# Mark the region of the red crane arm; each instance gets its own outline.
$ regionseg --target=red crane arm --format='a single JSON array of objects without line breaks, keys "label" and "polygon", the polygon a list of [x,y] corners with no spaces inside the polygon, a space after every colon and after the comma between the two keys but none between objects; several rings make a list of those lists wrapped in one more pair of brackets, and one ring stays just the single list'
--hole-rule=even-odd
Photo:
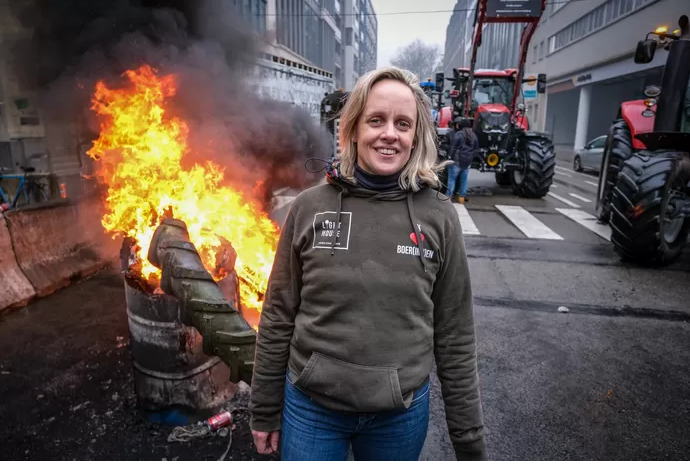
[{"label": "red crane arm", "polygon": [[524,66],[531,39],[536,30],[542,14],[545,9],[547,0],[541,0],[540,10],[537,16],[487,16],[487,7],[490,1],[495,2],[499,2],[502,0],[478,0],[475,16],[474,27],[475,28],[469,72],[469,80],[467,86],[466,102],[463,109],[463,116],[468,118],[470,114],[473,90],[473,81],[478,51],[481,44],[483,28],[485,24],[492,23],[511,23],[520,22],[527,23],[521,35],[519,58],[517,69],[517,73],[514,86],[514,93],[510,108],[511,115],[514,115],[518,97],[520,93],[524,71]]}]

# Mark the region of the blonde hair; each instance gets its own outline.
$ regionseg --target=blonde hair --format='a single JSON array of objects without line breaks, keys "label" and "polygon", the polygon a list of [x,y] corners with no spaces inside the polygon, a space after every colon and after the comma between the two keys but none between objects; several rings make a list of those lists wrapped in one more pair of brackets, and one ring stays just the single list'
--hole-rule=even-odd
[{"label": "blonde hair", "polygon": [[357,152],[357,147],[354,139],[358,122],[364,110],[371,88],[377,83],[383,80],[390,79],[406,84],[412,92],[415,100],[417,111],[417,119],[412,151],[410,157],[399,179],[399,185],[404,191],[410,188],[415,192],[421,189],[420,181],[435,187],[440,184],[438,174],[448,162],[438,163],[435,128],[431,116],[431,103],[421,87],[418,77],[412,73],[403,69],[391,66],[378,69],[361,76],[356,83],[343,108],[340,117],[339,140],[341,151],[339,157],[341,174],[351,182],[355,183],[354,174]]}]

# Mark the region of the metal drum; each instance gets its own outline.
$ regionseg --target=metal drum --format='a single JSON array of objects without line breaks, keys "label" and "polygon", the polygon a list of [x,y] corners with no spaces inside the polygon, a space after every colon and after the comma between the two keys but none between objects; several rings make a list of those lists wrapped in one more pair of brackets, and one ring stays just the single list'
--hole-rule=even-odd
[{"label": "metal drum", "polygon": [[230,381],[230,370],[218,357],[205,355],[202,349],[202,337],[195,328],[185,321],[177,299],[166,294],[150,294],[141,290],[126,278],[125,285],[131,352],[133,358],[135,390],[140,408],[149,420],[174,425],[184,425],[205,419],[219,412],[221,408],[234,394],[238,387]]}]

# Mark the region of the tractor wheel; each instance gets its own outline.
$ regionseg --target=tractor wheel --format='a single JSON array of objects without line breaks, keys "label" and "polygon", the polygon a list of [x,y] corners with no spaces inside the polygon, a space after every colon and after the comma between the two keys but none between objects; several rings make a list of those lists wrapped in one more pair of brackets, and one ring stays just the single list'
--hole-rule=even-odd
[{"label": "tractor wheel", "polygon": [[681,170],[681,159],[690,164],[687,153],[664,150],[635,152],[623,165],[612,195],[610,224],[612,231],[611,239],[615,250],[622,258],[643,265],[667,265],[673,262],[681,253],[687,241],[690,219],[676,215],[688,195],[687,186],[690,176],[689,170]]},{"label": "tractor wheel", "polygon": [[630,158],[633,152],[632,143],[632,137],[627,123],[622,118],[614,121],[610,128],[606,142],[601,164],[597,194],[596,211],[596,215],[599,221],[604,222],[608,222],[610,217],[611,209],[611,199],[613,190],[624,162]]},{"label": "tractor wheel", "polygon": [[530,198],[541,198],[545,196],[549,190],[553,180],[555,163],[555,154],[553,145],[549,140],[543,139],[527,139],[524,144],[523,154],[525,165],[523,170],[516,170],[512,171],[512,177],[513,193],[519,197]]},{"label": "tractor wheel", "polygon": [[511,179],[510,172],[506,172],[500,173],[501,172],[497,172],[495,173],[495,177],[496,183],[500,186],[510,186],[511,184]]}]

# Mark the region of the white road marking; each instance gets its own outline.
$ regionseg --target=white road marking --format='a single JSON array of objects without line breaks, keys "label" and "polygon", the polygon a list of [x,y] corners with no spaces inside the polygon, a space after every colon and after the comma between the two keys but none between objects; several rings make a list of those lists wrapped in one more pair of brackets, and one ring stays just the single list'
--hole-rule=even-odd
[{"label": "white road marking", "polygon": [[553,183],[552,182],[551,187],[556,188],[560,187],[559,186],[558,184]]},{"label": "white road marking", "polygon": [[510,221],[529,238],[540,239],[563,240],[563,238],[557,234],[526,210],[520,206],[496,205],[496,208]]},{"label": "white road marking", "polygon": [[556,208],[557,211],[605,239],[610,241],[611,231],[609,226],[597,223],[596,217],[581,210],[575,209]]},{"label": "white road marking", "polygon": [[275,196],[274,198],[273,209],[276,210],[280,209],[289,204],[294,200],[296,196]]},{"label": "white road marking", "polygon": [[575,171],[570,169],[558,166],[556,166],[555,169],[558,170],[563,170],[572,173],[576,173]]},{"label": "white road marking", "polygon": [[480,233],[478,229],[472,219],[465,205],[461,204],[453,204],[456,210],[462,227],[463,234],[468,235],[479,235]]},{"label": "white road marking", "polygon": [[572,207],[577,208],[581,208],[579,205],[567,199],[555,194],[549,192],[546,194]]},{"label": "white road marking", "polygon": [[572,197],[587,203],[591,203],[592,201],[584,197],[574,193],[568,193],[568,195],[570,195]]},{"label": "white road marking", "polygon": [[558,171],[555,171],[555,174],[559,176],[563,176],[565,177],[572,178],[573,176],[569,174]]},{"label": "white road marking", "polygon": [[598,184],[590,181],[585,180],[584,182],[598,188]]}]

